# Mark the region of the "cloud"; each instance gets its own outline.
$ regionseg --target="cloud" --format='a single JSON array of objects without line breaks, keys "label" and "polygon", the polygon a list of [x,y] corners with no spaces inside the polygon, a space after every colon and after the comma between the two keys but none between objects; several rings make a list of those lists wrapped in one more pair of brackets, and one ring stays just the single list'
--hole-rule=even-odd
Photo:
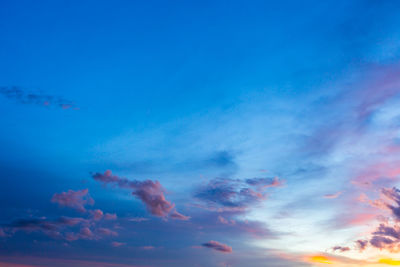
[{"label": "cloud", "polygon": [[339,197],[342,193],[340,190],[339,192],[332,194],[326,194],[325,193],[324,198],[330,199],[334,199]]},{"label": "cloud", "polygon": [[190,216],[186,216],[180,213],[175,210],[176,211],[171,212],[169,215],[170,218],[181,220],[189,220],[190,218]]},{"label": "cloud", "polygon": [[9,99],[11,99],[21,104],[30,104],[49,107],[50,106],[54,106],[63,109],[79,109],[73,102],[59,97],[48,95],[41,93],[28,92],[28,91],[20,87],[14,86],[8,87],[2,86],[0,89],[0,94]]},{"label": "cloud", "polygon": [[208,158],[204,161],[204,164],[209,167],[225,168],[229,168],[236,169],[237,165],[235,161],[235,157],[233,153],[229,151],[219,151],[215,153]]},{"label": "cloud", "polygon": [[111,246],[115,247],[119,247],[127,245],[125,244],[127,243],[119,242],[113,241],[115,242],[111,242]]},{"label": "cloud", "polygon": [[53,238],[59,239],[63,239],[65,238],[61,232],[66,228],[72,227],[80,225],[89,225],[90,221],[83,218],[67,217],[63,216],[55,220],[49,220],[45,218],[40,218],[20,219],[16,220],[9,224],[4,227],[5,231],[12,235],[13,234],[19,231],[28,232],[26,233],[37,232],[41,232]]},{"label": "cloud", "polygon": [[350,251],[350,248],[348,247],[336,246],[331,249],[335,252],[337,251],[341,252],[345,252]]},{"label": "cloud", "polygon": [[147,218],[139,217],[136,217],[128,219],[129,221],[136,222],[141,222],[150,220]]},{"label": "cloud", "polygon": [[[369,202],[372,206],[388,210],[391,212],[392,219],[389,218],[384,220],[372,233],[371,237],[369,240],[369,244],[373,247],[380,249],[385,249],[389,251],[397,251],[400,244],[400,226],[399,222],[400,208],[400,191],[395,187],[391,188],[385,188],[381,189],[381,193],[383,197],[392,202],[392,204],[388,203],[383,199],[372,201],[364,200]],[[366,240],[357,240],[356,242],[362,252],[366,248],[368,241]]]},{"label": "cloud", "polygon": [[61,206],[64,206],[72,208],[80,212],[86,212],[85,205],[92,205],[94,204],[94,200],[92,199],[88,193],[88,189],[82,189],[84,190],[72,191],[74,190],[69,190],[66,192],[58,193],[54,194],[50,202],[57,203]]},{"label": "cloud", "polygon": [[101,227],[101,228],[96,229],[96,233],[97,233],[104,236],[118,236],[118,233],[107,228],[105,228]]},{"label": "cloud", "polygon": [[105,228],[101,227],[94,230],[93,230],[86,226],[85,226],[81,228],[79,232],[75,233],[76,232],[70,232],[66,233],[65,238],[68,241],[75,241],[80,239],[87,240],[98,240],[102,238],[103,237],[114,237],[118,236],[118,233],[107,228]]},{"label": "cloud", "polygon": [[231,253],[233,248],[225,244],[223,244],[219,242],[211,240],[212,241],[206,242],[208,243],[203,243],[202,246],[205,247],[213,249],[217,251],[227,253]]},{"label": "cloud", "polygon": [[92,216],[94,220],[101,220],[103,218],[103,214],[104,215],[102,210],[98,209],[94,210],[89,211]]},{"label": "cloud", "polygon": [[255,187],[262,188],[275,187],[282,186],[283,184],[282,180],[281,180],[277,177],[273,177],[275,178],[252,178],[246,179],[246,183],[252,186],[257,186]]},{"label": "cloud", "polygon": [[391,239],[383,236],[375,236],[377,235],[373,236],[371,240],[370,239],[370,244],[375,247],[381,249],[385,248],[390,249],[391,249],[392,245],[394,242],[395,241]]},{"label": "cloud", "polygon": [[7,236],[3,229],[1,227],[0,229],[0,237],[6,237]]},{"label": "cloud", "polygon": [[199,205],[198,206],[203,208],[220,212],[243,212],[247,211],[249,207],[266,199],[266,195],[264,189],[268,187],[280,186],[283,183],[277,178],[272,179],[268,178],[258,178],[246,179],[245,181],[237,179],[221,178],[216,178],[211,180],[205,185],[199,187],[195,193],[195,197],[200,200],[204,201],[207,205],[206,207]]},{"label": "cloud", "polygon": [[356,241],[355,242],[357,247],[361,252],[364,251],[368,244],[368,240],[358,240]]},{"label": "cloud", "polygon": [[104,219],[107,220],[115,220],[117,219],[117,215],[115,213],[111,214],[110,213],[106,213],[104,216]]},{"label": "cloud", "polygon": [[392,212],[396,219],[400,219],[400,190],[394,187],[390,189],[383,188],[381,192],[382,192],[383,195],[392,201],[396,204],[396,206],[389,204],[387,204],[387,206]]},{"label": "cloud", "polygon": [[133,181],[113,175],[109,169],[104,174],[98,173],[93,174],[92,176],[94,180],[99,181],[105,184],[113,184],[119,187],[133,190],[132,195],[136,197],[142,201],[145,205],[148,211],[153,215],[166,218],[168,216],[174,219],[183,220],[187,220],[190,218],[179,213],[175,209],[175,205],[167,200],[166,199],[164,193],[165,191],[161,184],[157,181],[148,180],[142,181],[133,180]]}]

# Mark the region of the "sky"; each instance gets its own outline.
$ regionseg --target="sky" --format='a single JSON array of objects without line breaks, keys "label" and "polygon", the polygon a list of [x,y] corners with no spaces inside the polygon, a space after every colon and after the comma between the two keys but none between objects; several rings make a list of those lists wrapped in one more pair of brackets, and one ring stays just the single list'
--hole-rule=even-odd
[{"label": "sky", "polygon": [[400,40],[400,2],[367,0],[245,1],[126,1],[2,0],[0,6],[0,267],[160,267],[183,266],[206,267],[236,267],[389,266],[400,265]]}]

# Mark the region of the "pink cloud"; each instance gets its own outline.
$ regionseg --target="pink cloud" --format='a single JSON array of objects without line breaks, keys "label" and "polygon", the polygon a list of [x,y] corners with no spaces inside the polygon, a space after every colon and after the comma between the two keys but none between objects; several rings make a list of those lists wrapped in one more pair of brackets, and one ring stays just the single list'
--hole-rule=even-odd
[{"label": "pink cloud", "polygon": [[66,234],[65,239],[68,241],[75,241],[81,239],[87,240],[91,240],[96,239],[96,237],[90,229],[89,227],[82,227],[79,232],[79,233],[70,232]]},{"label": "pink cloud", "polygon": [[125,244],[127,243],[119,242],[113,241],[115,242],[111,242],[111,246],[115,247],[119,247],[127,245]]},{"label": "pink cloud", "polygon": [[82,189],[84,190],[72,191],[74,190],[69,190],[66,192],[58,193],[54,194],[51,200],[54,203],[58,203],[60,206],[64,206],[69,207],[75,209],[80,212],[86,212],[85,204],[86,205],[92,205],[94,204],[94,200],[92,199],[88,193],[88,189]]},{"label": "pink cloud", "polygon": [[104,212],[99,209],[95,209],[97,210],[90,211],[91,215],[92,215],[93,219],[97,221],[97,220],[101,220],[102,219],[104,214],[102,213]]},{"label": "pink cloud", "polygon": [[133,190],[132,195],[136,197],[142,201],[145,205],[148,211],[155,216],[164,217],[164,218],[168,216],[174,219],[183,220],[188,220],[189,216],[185,216],[179,213],[175,209],[175,205],[166,199],[164,194],[165,190],[159,182],[150,180],[140,181],[135,180],[131,181],[125,178],[121,178],[112,174],[110,170],[108,170],[103,174],[97,173],[93,175],[93,178],[98,181],[102,182],[106,184],[109,183],[114,184],[122,188],[127,188]]},{"label": "pink cloud", "polygon": [[118,236],[118,233],[107,228],[99,228],[96,230],[96,234],[97,233],[104,236]]},{"label": "pink cloud", "polygon": [[364,224],[369,222],[375,219],[376,218],[376,214],[364,213],[362,214],[358,214],[353,217],[349,219],[348,224],[353,225],[364,225]]},{"label": "pink cloud", "polygon": [[190,216],[186,216],[180,213],[175,210],[176,211],[171,212],[169,216],[171,218],[181,220],[189,220],[190,218]]}]

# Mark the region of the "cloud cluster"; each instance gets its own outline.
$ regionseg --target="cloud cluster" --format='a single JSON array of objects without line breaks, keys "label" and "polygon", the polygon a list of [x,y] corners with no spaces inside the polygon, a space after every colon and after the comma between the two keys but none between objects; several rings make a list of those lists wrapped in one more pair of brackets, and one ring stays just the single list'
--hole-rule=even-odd
[{"label": "cloud cluster", "polygon": [[182,220],[188,220],[189,217],[181,214],[175,210],[175,205],[166,199],[164,195],[165,191],[161,184],[157,181],[147,180],[143,181],[131,180],[113,175],[111,171],[109,169],[103,173],[96,173],[92,175],[93,179],[100,182],[104,184],[110,184],[115,185],[121,188],[124,188],[132,190],[132,195],[141,200],[145,205],[148,211],[152,214],[156,216],[165,218],[168,217],[175,219]]},{"label": "cloud cluster", "polygon": [[269,187],[276,187],[282,185],[282,181],[277,178],[253,178],[244,180],[224,178],[214,178],[205,185],[198,188],[194,196],[207,204],[206,209],[222,212],[244,212],[253,205],[258,203],[266,199],[265,189]]},{"label": "cloud cluster", "polygon": [[94,201],[89,194],[88,189],[74,191],[70,190],[63,192],[54,194],[51,200],[51,202],[59,204],[59,206],[68,207],[80,212],[81,213],[87,213],[87,218],[77,217],[70,217],[62,216],[56,219],[50,219],[45,217],[33,218],[24,218],[15,220],[10,223],[3,226],[0,230],[0,237],[8,237],[13,235],[18,232],[23,232],[27,233],[38,232],[42,233],[52,238],[70,241],[75,241],[80,239],[89,240],[98,240],[104,237],[114,237],[118,235],[116,232],[104,227],[98,225],[103,220],[114,220],[117,218],[116,214],[104,213],[101,209],[87,210],[84,205],[93,205]]},{"label": "cloud cluster", "polygon": [[369,201],[372,206],[376,207],[390,211],[390,218],[387,219],[379,224],[379,226],[373,231],[370,240],[357,240],[356,242],[361,252],[369,245],[376,248],[381,249],[385,249],[389,251],[395,252],[400,251],[400,190],[395,187],[392,188],[385,188],[381,189],[381,194],[384,199],[380,199],[373,201]]},{"label": "cloud cluster", "polygon": [[49,106],[47,107],[53,106],[58,107],[62,109],[79,109],[73,102],[60,97],[53,96],[40,93],[26,92],[28,91],[20,87],[14,86],[8,87],[2,86],[4,87],[0,87],[0,94],[9,99],[15,100],[17,102],[23,104],[31,104],[43,106]]},{"label": "cloud cluster", "polygon": [[77,190],[79,191],[68,190],[67,192],[57,193],[54,194],[50,202],[57,203],[61,206],[69,207],[74,209],[80,212],[86,212],[85,204],[86,205],[94,205],[94,200],[90,196],[88,192],[88,189]]}]

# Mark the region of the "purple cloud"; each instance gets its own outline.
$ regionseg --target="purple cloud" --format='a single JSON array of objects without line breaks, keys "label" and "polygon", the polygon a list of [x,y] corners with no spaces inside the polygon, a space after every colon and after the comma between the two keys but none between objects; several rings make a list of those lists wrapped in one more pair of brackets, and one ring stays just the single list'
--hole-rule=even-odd
[{"label": "purple cloud", "polygon": [[58,193],[54,194],[50,202],[57,203],[61,206],[64,206],[72,208],[80,212],[86,212],[85,204],[86,205],[92,205],[94,204],[94,200],[92,199],[88,193],[88,189],[82,189],[84,190],[72,191],[74,190],[69,190],[66,192]]},{"label": "purple cloud", "polygon": [[206,242],[208,243],[203,243],[202,246],[205,247],[213,249],[220,252],[227,253],[231,253],[233,248],[225,244],[223,244],[219,242],[211,240],[212,241]]},{"label": "purple cloud", "polygon": [[205,185],[200,187],[197,191],[195,195],[196,198],[207,203],[206,209],[222,212],[244,212],[251,206],[260,202],[266,199],[266,194],[263,190],[268,187],[280,186],[283,183],[277,178],[255,178],[247,179],[244,181],[237,179],[219,178],[215,178]]},{"label": "purple cloud", "polygon": [[97,233],[104,236],[118,236],[118,233],[107,228],[105,228],[101,227],[101,228],[96,229],[96,233]]},{"label": "purple cloud", "polygon": [[364,251],[368,244],[368,240],[359,240],[355,241],[355,242],[358,248],[361,252]]},{"label": "purple cloud", "polygon": [[65,217],[63,216],[55,220],[49,220],[45,218],[41,218],[19,219],[14,221],[5,227],[5,231],[12,235],[13,234],[19,231],[22,231],[27,233],[36,232],[41,232],[48,236],[58,239],[65,239],[62,233],[66,228],[72,227],[80,225],[89,225],[90,221],[83,218],[77,218]]},{"label": "purple cloud", "polygon": [[246,179],[246,183],[252,186],[257,186],[255,187],[262,188],[275,187],[282,186],[283,184],[282,180],[281,180],[277,177],[273,177],[275,178],[252,178]]},{"label": "purple cloud", "polygon": [[145,205],[148,211],[153,215],[166,218],[165,217],[169,216],[174,219],[185,220],[190,218],[179,213],[175,209],[175,205],[167,200],[166,199],[164,193],[165,191],[161,184],[157,181],[148,180],[142,181],[133,180],[133,181],[113,175],[109,169],[104,174],[98,173],[93,174],[93,178],[97,181],[99,181],[105,184],[114,184],[121,188],[125,188],[133,190],[132,195],[136,197],[142,201]]},{"label": "purple cloud", "polygon": [[348,247],[336,246],[331,249],[335,252],[337,251],[341,252],[345,252],[350,251],[350,248]]},{"label": "purple cloud", "polygon": [[383,195],[394,202],[395,202],[396,206],[390,204],[386,204],[387,206],[392,212],[396,219],[400,219],[400,190],[394,187],[390,189],[384,188],[381,191]]},{"label": "purple cloud", "polygon": [[0,237],[6,237],[7,236],[3,229],[1,227],[0,229]]},{"label": "purple cloud", "polygon": [[101,220],[103,218],[104,214],[102,210],[98,209],[94,210],[89,211],[92,216],[94,220]]},{"label": "purple cloud", "polygon": [[378,248],[382,249],[384,248],[388,248],[390,249],[391,245],[395,242],[391,239],[383,236],[373,236],[371,240],[370,239],[370,244],[375,247]]}]

